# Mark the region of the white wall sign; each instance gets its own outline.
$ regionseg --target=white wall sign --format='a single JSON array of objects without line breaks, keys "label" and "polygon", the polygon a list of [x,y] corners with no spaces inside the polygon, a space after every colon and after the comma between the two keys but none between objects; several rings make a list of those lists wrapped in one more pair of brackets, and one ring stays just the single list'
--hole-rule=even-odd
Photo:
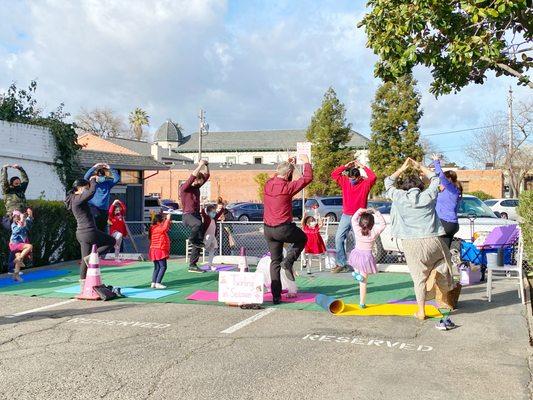
[{"label": "white wall sign", "polygon": [[200,189],[200,193],[201,199],[210,200],[211,198],[211,181],[207,181]]},{"label": "white wall sign", "polygon": [[263,293],[264,279],[263,275],[250,272],[235,272],[223,271],[219,273],[218,301],[227,303],[248,304],[259,304],[263,303]]},{"label": "white wall sign", "polygon": [[308,158],[311,163],[311,151],[312,143],[310,142],[298,142],[296,148],[297,146],[297,164],[302,164],[302,163],[299,159],[300,155],[307,155]]}]

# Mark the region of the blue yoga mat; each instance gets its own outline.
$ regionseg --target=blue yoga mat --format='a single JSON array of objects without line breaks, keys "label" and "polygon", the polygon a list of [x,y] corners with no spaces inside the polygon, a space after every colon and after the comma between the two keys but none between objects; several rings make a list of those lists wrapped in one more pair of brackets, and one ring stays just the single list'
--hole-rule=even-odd
[{"label": "blue yoga mat", "polygon": [[[179,292],[175,290],[156,290],[148,288],[147,289],[135,288],[127,288],[121,288],[121,292],[124,296],[132,298],[147,299],[157,299],[177,293]],[[73,286],[55,290],[55,292],[69,294],[76,294],[80,293],[80,286],[78,285]]]},{"label": "blue yoga mat", "polygon": [[8,287],[14,285],[19,285],[25,282],[30,282],[43,279],[52,278],[68,274],[69,270],[54,270],[42,269],[44,270],[31,271],[29,270],[22,275],[24,282],[20,283],[14,281],[12,277],[10,276],[0,279],[0,288],[4,287]]}]

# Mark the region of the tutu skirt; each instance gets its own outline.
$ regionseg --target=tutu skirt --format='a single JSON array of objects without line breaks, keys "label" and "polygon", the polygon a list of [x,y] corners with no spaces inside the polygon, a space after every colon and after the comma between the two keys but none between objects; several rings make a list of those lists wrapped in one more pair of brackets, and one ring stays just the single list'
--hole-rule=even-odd
[{"label": "tutu skirt", "polygon": [[378,273],[376,262],[371,250],[361,250],[356,248],[350,254],[349,259],[349,263],[355,270],[360,272],[358,273],[374,274]]}]

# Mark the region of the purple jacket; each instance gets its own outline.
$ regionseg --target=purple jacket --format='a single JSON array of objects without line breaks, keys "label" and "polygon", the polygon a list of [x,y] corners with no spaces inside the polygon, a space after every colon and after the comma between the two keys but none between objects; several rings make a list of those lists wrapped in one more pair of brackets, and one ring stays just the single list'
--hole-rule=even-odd
[{"label": "purple jacket", "polygon": [[438,193],[436,207],[437,214],[441,220],[453,223],[458,223],[457,212],[459,204],[460,192],[456,186],[446,178],[440,164],[439,160],[432,162],[440,179],[440,184],[444,186],[444,190]]}]

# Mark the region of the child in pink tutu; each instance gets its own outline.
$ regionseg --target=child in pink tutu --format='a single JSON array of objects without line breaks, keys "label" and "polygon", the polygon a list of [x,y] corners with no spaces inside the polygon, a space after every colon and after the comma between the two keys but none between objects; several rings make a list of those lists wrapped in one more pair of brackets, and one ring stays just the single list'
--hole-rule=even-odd
[{"label": "child in pink tutu", "polygon": [[365,309],[365,302],[367,287],[367,279],[368,275],[377,273],[378,271],[375,259],[372,253],[372,247],[375,240],[386,227],[386,223],[380,212],[374,209],[365,209],[361,208],[352,216],[352,227],[355,238],[355,247],[352,251],[349,258],[349,263],[354,269],[353,276],[360,284],[360,307]]}]

